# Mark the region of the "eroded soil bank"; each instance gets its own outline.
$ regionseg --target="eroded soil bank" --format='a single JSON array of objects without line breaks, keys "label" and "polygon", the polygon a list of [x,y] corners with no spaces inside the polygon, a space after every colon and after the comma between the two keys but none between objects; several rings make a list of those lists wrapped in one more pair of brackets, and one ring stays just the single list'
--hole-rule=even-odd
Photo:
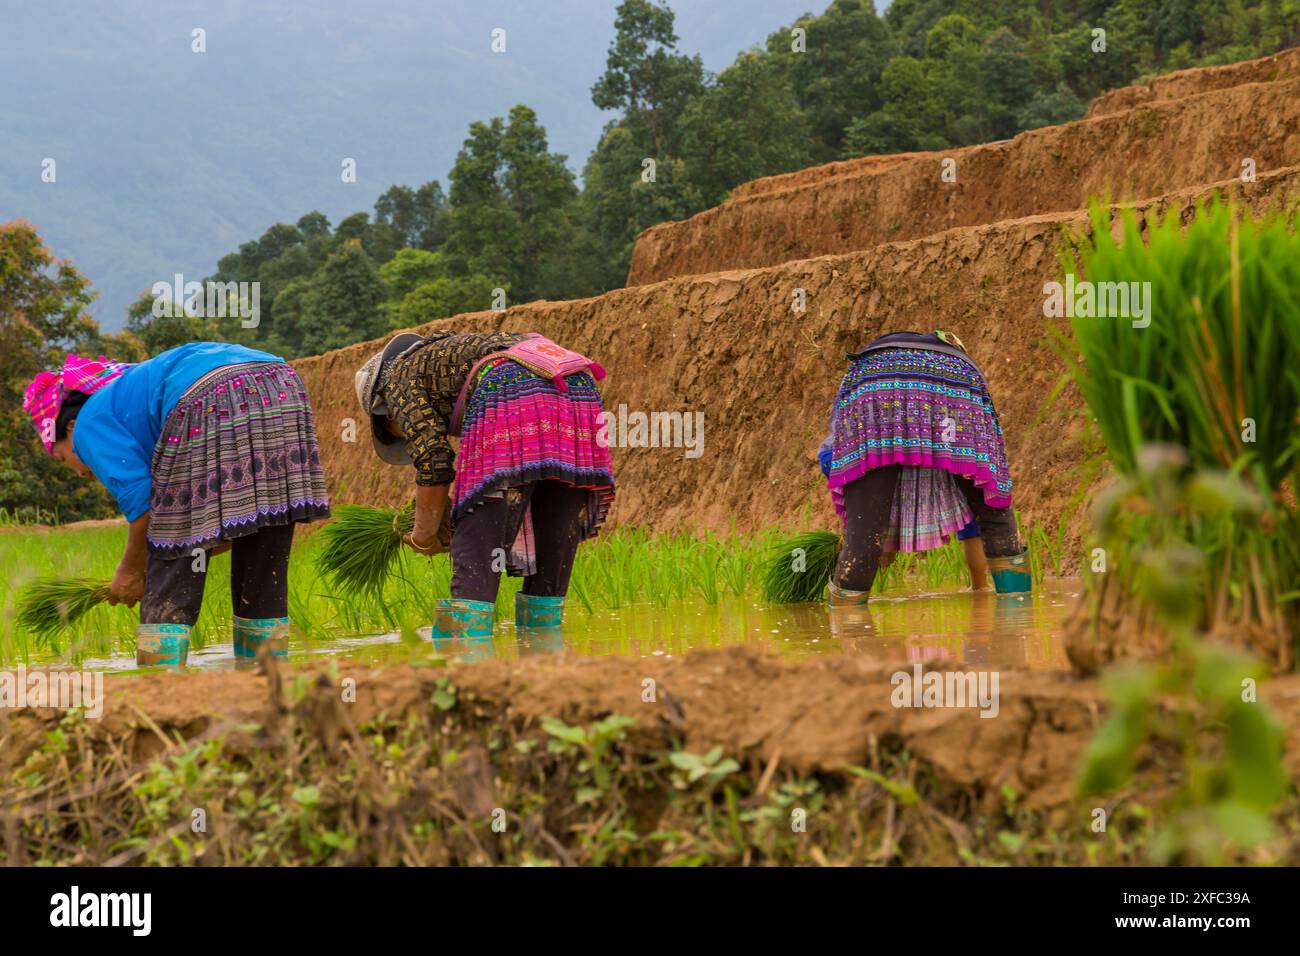
[{"label": "eroded soil bank", "polygon": [[[782,863],[1143,863],[1158,814],[1147,813],[1177,781],[1177,754],[1148,750],[1130,791],[1107,799],[1076,800],[1072,791],[1079,760],[1106,708],[1099,682],[1050,673],[1002,672],[997,717],[982,718],[972,709],[913,709],[892,706],[891,666],[852,656],[786,660],[743,647],[666,659],[548,657],[460,666],[396,666],[374,669],[352,662],[292,670],[108,676],[103,718],[89,721],[54,710],[0,712],[0,863],[127,863],[195,861],[209,863]],[[1290,773],[1300,770],[1300,675],[1265,684],[1260,695],[1289,730],[1286,760]],[[1300,863],[1299,807],[1287,805],[1268,860]],[[1104,834],[1092,830],[1095,807],[1106,809],[1110,823]]]}]

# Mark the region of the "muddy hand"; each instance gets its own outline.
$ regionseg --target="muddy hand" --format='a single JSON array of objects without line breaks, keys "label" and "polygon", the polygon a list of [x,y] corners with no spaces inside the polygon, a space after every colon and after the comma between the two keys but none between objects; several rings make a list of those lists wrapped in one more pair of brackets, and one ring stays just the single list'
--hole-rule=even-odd
[{"label": "muddy hand", "polygon": [[123,565],[119,565],[110,584],[108,601],[110,605],[124,604],[128,606],[134,606],[139,602],[144,592],[145,580],[144,571]]}]

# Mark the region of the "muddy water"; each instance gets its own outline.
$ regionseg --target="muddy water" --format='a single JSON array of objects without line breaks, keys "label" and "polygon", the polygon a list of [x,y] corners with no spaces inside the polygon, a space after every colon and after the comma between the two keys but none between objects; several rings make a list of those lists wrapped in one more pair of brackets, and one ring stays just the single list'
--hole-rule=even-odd
[{"label": "muddy water", "polygon": [[[748,601],[722,601],[718,606],[686,602],[663,607],[638,605],[588,614],[580,605],[569,607],[565,624],[558,633],[518,633],[509,619],[498,622],[492,643],[433,648],[428,640],[406,644],[395,634],[336,638],[313,642],[295,640],[290,657],[301,660],[333,655],[381,663],[437,654],[471,660],[489,657],[513,658],[568,650],[579,654],[640,656],[679,655],[697,649],[749,643],[788,656],[859,654],[891,661],[926,661],[1005,668],[1063,669],[1067,666],[1059,634],[1067,611],[1082,593],[1078,580],[1052,580],[1026,596],[964,591],[924,592],[876,597],[867,608],[830,612],[822,605],[764,607]],[[230,643],[190,650],[190,667],[226,668],[235,666]],[[130,669],[134,659],[121,655],[85,661],[91,668]]]}]

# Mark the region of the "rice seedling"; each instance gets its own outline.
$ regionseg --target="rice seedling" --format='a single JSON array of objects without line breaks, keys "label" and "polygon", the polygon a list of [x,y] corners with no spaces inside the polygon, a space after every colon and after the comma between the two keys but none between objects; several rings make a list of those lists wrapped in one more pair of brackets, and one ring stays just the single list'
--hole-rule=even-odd
[{"label": "rice seedling", "polygon": [[[752,601],[764,598],[763,576],[774,552],[789,536],[774,529],[752,534],[661,534],[626,527],[602,535],[580,546],[570,582],[570,615],[649,604],[667,611],[661,619],[689,632],[692,613],[700,613],[734,599]],[[447,554],[424,560],[410,560],[391,544],[394,509],[387,509],[386,525],[374,520],[376,509],[361,509],[367,535],[395,553],[386,567],[347,590],[339,582],[359,580],[354,574],[335,579],[327,571],[341,542],[326,527],[297,541],[289,568],[289,607],[294,635],[311,643],[400,631],[404,623],[427,624],[433,619],[435,601],[450,594],[451,565]],[[134,609],[97,604],[74,621],[40,636],[18,619],[14,597],[33,581],[56,576],[108,581],[122,554],[125,526],[48,532],[13,532],[0,537],[0,576],[12,585],[0,609],[0,663],[37,654],[43,659],[72,659],[131,652],[138,617]],[[191,638],[194,648],[230,640],[231,612],[229,581],[230,558],[227,554],[209,562],[203,607]],[[932,558],[904,555],[878,580],[877,589],[901,589],[924,577],[930,587],[961,583],[962,575],[949,580],[927,569]],[[513,620],[515,595],[522,579],[503,576],[496,606],[498,621]],[[802,576],[817,594],[794,599],[818,601],[834,561],[834,535],[822,531],[821,539],[831,538],[827,567],[818,583],[810,584],[817,573]],[[685,617],[674,616],[677,608],[690,609]],[[335,513],[346,516],[350,506],[340,506]],[[642,635],[656,640],[658,630]],[[726,614],[740,613],[734,603]]]},{"label": "rice seedling", "polygon": [[[1243,477],[1265,503],[1259,520],[1211,530],[1211,523],[1189,517],[1189,540],[1205,554],[1200,574],[1215,585],[1205,589],[1204,620],[1224,616],[1262,626],[1288,645],[1300,630],[1294,582],[1300,578],[1300,516],[1288,497],[1300,483],[1300,373],[1293,358],[1300,352],[1300,241],[1290,215],[1255,221],[1222,202],[1202,205],[1184,232],[1178,208],[1143,227],[1130,209],[1121,215],[1121,236],[1112,235],[1109,212],[1094,203],[1091,236],[1067,246],[1060,256],[1066,274],[1084,274],[1094,290],[1147,290],[1150,324],[1136,327],[1128,318],[1100,318],[1075,314],[1071,321],[1072,338],[1058,341],[1058,350],[1087,402],[1116,470],[1129,480],[1138,478],[1148,446],[1171,445],[1184,449],[1188,470],[1216,470]],[[1128,546],[1140,550],[1144,531],[1135,521]]]},{"label": "rice seedling", "polygon": [[820,600],[834,570],[840,548],[839,536],[831,532],[813,531],[796,535],[782,542],[772,550],[762,570],[762,588],[764,599],[776,603],[800,603]]},{"label": "rice seedling", "polygon": [[317,563],[332,587],[348,597],[380,592],[402,547],[401,537],[412,529],[414,522],[413,503],[400,508],[378,508],[355,505],[339,505],[334,508],[334,517],[320,532],[324,545],[317,558]]},{"label": "rice seedling", "polygon": [[109,582],[99,579],[76,578],[68,579],[42,579],[26,587],[18,601],[17,623],[41,644],[48,644],[61,630],[72,625],[109,597]]}]

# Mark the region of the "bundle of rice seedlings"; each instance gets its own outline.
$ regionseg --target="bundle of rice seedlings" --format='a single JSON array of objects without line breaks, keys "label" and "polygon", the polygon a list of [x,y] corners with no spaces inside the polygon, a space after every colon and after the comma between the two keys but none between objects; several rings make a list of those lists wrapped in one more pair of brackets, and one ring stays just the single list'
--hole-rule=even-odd
[{"label": "bundle of rice seedlings", "polygon": [[762,588],[764,599],[770,602],[783,604],[813,602],[821,600],[836,565],[840,549],[840,537],[835,533],[823,531],[801,533],[778,543],[764,563],[762,570]]},{"label": "bundle of rice seedlings", "polygon": [[338,505],[333,508],[334,518],[320,531],[325,544],[317,558],[317,565],[335,590],[348,597],[376,594],[381,591],[395,559],[402,547],[401,537],[413,529],[414,521],[414,505],[410,503],[401,508],[372,507],[356,505]]},{"label": "bundle of rice seedlings", "polygon": [[17,603],[17,624],[40,642],[46,643],[63,629],[69,627],[89,611],[109,598],[109,582],[95,579],[78,578],[74,579],[42,579],[25,588]]}]

